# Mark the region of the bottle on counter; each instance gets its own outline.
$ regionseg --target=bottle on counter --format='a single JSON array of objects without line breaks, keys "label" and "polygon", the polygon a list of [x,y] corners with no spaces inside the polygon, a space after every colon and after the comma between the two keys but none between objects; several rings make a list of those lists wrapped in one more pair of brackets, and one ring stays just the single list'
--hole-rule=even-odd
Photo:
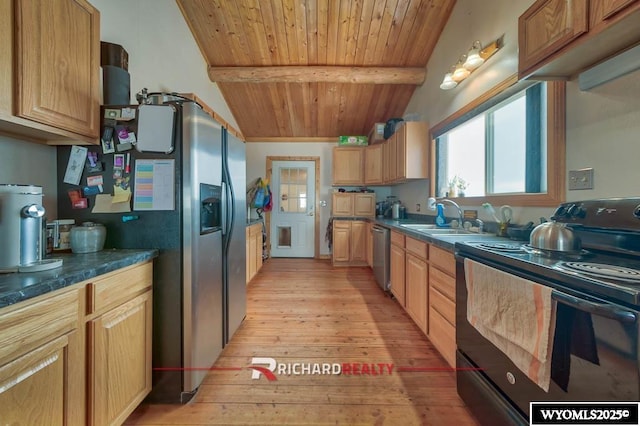
[{"label": "bottle on counter", "polygon": [[441,226],[441,227],[446,225],[446,219],[444,215],[444,205],[440,203],[439,202],[436,206],[437,211],[436,220],[435,218],[436,225]]}]

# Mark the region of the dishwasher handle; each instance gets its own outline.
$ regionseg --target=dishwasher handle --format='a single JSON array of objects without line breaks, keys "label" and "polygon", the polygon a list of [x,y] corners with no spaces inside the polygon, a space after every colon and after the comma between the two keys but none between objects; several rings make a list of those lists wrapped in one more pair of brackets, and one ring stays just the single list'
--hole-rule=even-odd
[{"label": "dishwasher handle", "polygon": [[632,311],[623,309],[617,306],[603,303],[597,303],[573,296],[554,290],[552,293],[552,298],[574,308],[591,314],[608,318],[624,323],[633,324],[637,319],[636,313]]},{"label": "dishwasher handle", "polygon": [[378,227],[374,226],[373,225],[372,230],[375,232],[380,233],[384,233],[386,229]]}]

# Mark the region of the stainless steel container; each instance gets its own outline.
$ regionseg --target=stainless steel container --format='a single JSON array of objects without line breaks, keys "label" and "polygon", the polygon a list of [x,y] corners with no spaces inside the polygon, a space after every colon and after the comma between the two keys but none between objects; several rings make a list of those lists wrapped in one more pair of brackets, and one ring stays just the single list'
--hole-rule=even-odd
[{"label": "stainless steel container", "polygon": [[0,187],[0,270],[16,270],[21,265],[32,263],[41,259],[42,229],[42,222],[45,211],[42,205],[43,192],[41,186],[31,185],[3,184]]},{"label": "stainless steel container", "polygon": [[392,219],[401,219],[401,203],[398,201],[392,205]]},{"label": "stainless steel container", "polygon": [[565,223],[560,223],[552,221],[543,223],[539,225],[531,232],[530,239],[530,245],[534,248],[547,251],[568,252],[578,252],[582,249],[581,240],[573,231],[570,227],[567,227]]}]

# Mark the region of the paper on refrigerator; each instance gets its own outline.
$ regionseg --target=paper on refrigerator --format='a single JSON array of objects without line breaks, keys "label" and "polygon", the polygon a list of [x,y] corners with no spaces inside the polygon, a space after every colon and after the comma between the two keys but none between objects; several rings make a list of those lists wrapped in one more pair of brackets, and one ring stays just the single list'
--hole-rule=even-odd
[{"label": "paper on refrigerator", "polygon": [[134,190],[134,203],[133,210],[175,210],[175,159],[167,159],[165,160],[135,160],[135,167]]}]

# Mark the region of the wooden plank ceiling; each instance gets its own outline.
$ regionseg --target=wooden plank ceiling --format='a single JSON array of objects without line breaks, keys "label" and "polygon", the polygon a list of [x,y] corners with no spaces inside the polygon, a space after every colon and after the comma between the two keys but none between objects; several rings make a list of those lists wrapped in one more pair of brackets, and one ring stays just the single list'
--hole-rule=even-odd
[{"label": "wooden plank ceiling", "polygon": [[424,81],[426,65],[456,0],[176,0],[209,66],[209,77],[216,82],[247,141],[292,141],[331,140],[340,135],[367,135],[375,123],[394,117],[401,117],[416,87]]}]

